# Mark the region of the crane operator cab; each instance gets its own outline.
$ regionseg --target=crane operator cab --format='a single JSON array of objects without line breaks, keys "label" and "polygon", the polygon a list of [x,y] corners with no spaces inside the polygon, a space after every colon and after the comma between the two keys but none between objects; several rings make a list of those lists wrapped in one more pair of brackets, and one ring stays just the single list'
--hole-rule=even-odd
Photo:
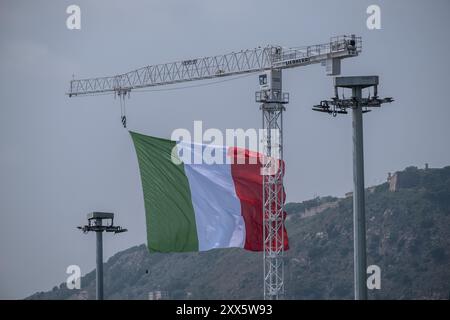
[{"label": "crane operator cab", "polygon": [[272,70],[269,70],[259,75],[259,80],[260,90],[263,91],[269,90],[273,92],[276,91],[281,91],[282,87],[281,76],[281,70],[277,70],[276,69]]},{"label": "crane operator cab", "polygon": [[271,69],[273,70],[268,70],[263,73],[259,75],[259,82],[260,92],[263,94],[265,99],[274,99],[276,100],[281,98],[282,86],[282,74],[281,70],[277,69]]}]

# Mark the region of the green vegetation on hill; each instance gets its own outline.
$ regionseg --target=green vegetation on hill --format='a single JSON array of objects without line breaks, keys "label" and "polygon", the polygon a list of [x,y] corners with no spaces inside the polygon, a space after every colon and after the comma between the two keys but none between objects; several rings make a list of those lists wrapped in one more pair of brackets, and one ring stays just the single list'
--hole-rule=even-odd
[{"label": "green vegetation on hill", "polygon": [[[377,264],[381,269],[381,290],[369,290],[369,299],[448,299],[450,295],[450,168],[421,170],[410,167],[400,173],[402,182],[396,192],[390,192],[387,183],[377,186],[373,192],[366,193],[366,205],[368,264]],[[147,299],[149,291],[167,290],[171,299],[262,299],[262,254],[236,249],[227,249],[198,253],[149,254],[145,246],[140,245],[118,253],[105,262],[105,297],[111,299]],[[339,199],[330,197],[315,199],[301,203],[292,203],[285,206],[289,216],[287,226],[290,242],[290,249],[286,254],[285,286],[287,299],[353,299],[352,198]],[[94,271],[82,277],[82,290],[68,290],[64,283],[49,292],[35,293],[30,299],[70,299],[95,298],[95,275]],[[332,201],[338,204],[309,217],[303,217],[297,213]]]}]

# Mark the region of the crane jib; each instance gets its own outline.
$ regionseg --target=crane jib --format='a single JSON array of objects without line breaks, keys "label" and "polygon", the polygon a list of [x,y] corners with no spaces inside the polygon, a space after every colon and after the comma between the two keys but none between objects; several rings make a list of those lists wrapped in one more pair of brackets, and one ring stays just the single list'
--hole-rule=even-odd
[{"label": "crane jib", "polygon": [[69,97],[81,95],[117,92],[124,90],[130,90],[201,80],[216,78],[273,69],[293,68],[318,63],[322,63],[327,69],[327,75],[336,75],[340,73],[340,61],[345,58],[358,56],[362,48],[362,39],[353,35],[330,37],[330,42],[303,47],[288,48],[277,46],[260,47],[216,56],[183,60],[164,64],[152,65],[122,74],[109,77],[102,77],[72,80],[68,92]]}]

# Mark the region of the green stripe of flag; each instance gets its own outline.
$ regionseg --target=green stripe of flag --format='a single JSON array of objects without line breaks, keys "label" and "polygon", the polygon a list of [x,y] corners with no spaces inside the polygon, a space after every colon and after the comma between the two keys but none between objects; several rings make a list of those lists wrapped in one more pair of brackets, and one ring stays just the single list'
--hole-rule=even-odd
[{"label": "green stripe of flag", "polygon": [[156,138],[130,132],[134,143],[139,163],[146,215],[147,229],[148,249],[153,252],[169,252],[198,251],[198,242],[194,210],[191,199],[191,194],[188,180],[186,176],[183,164],[177,165],[171,161],[172,150],[177,144],[173,141]]}]

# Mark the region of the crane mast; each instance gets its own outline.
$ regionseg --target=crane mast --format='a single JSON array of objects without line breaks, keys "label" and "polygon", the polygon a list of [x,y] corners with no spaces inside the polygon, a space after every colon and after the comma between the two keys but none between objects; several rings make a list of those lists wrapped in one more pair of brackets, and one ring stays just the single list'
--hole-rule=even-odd
[{"label": "crane mast", "polygon": [[[261,104],[262,116],[262,124],[264,135],[264,155],[270,157],[274,155],[282,162],[283,158],[283,113],[285,106],[289,101],[289,94],[282,91],[282,70],[320,63],[325,66],[327,75],[340,75],[341,59],[358,56],[362,49],[362,41],[360,36],[343,36],[331,37],[329,42],[300,48],[286,48],[279,46],[268,46],[234,52],[222,55],[185,60],[170,63],[146,66],[126,73],[108,77],[72,80],[68,93],[69,97],[105,93],[117,93],[121,99],[132,90],[137,90],[145,88],[242,74],[260,72],[260,90],[255,93],[255,101]],[[284,296],[284,221],[285,217],[284,206],[284,191],[283,187],[284,165],[274,173],[263,176],[263,206],[264,284],[264,299],[278,299]]]}]

